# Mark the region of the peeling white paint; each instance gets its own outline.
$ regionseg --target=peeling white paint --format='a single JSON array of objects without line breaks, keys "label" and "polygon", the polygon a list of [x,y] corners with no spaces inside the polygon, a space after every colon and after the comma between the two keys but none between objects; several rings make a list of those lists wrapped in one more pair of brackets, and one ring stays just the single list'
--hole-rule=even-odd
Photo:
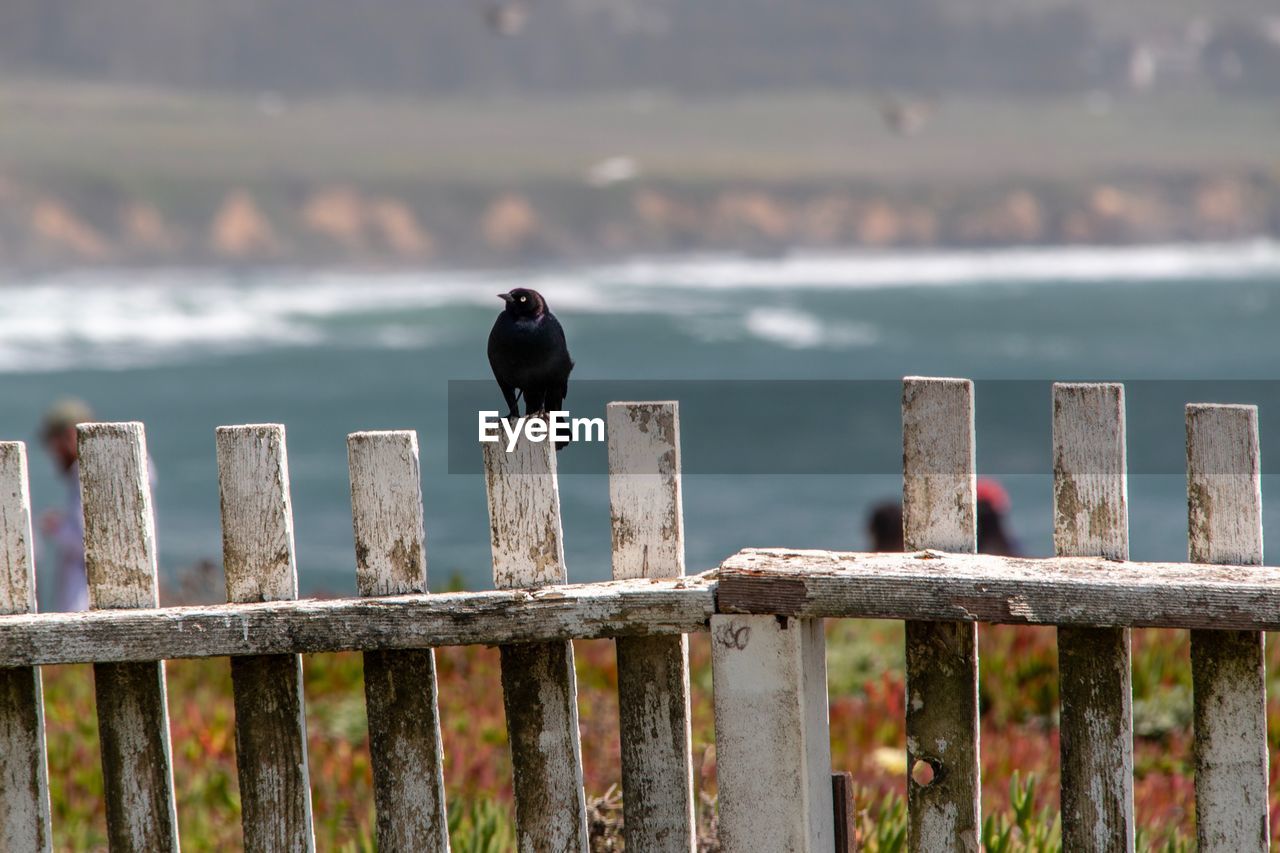
[{"label": "peeling white paint", "polygon": [[[49,851],[51,847],[50,811],[41,673],[35,668],[0,669],[0,850]],[[0,615],[35,611],[35,581],[32,527],[25,447],[21,442],[0,442]]]},{"label": "peeling white paint", "polygon": [[[834,846],[830,745],[828,726],[824,636],[821,620],[793,620],[785,630],[774,616],[712,616],[712,650],[720,842],[726,851],[786,851],[790,853],[830,853]],[[733,636],[743,628],[750,628],[750,646],[716,639]]]}]

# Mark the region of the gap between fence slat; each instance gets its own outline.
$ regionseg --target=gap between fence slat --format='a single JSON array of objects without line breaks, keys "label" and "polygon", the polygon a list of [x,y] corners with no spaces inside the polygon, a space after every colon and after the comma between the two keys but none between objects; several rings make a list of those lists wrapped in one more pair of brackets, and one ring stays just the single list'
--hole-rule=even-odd
[{"label": "gap between fence slat", "polygon": [[[308,766],[301,658],[295,654],[231,658],[231,671],[235,710],[236,748],[245,850],[251,853],[315,850]],[[284,429],[280,424],[218,427],[216,437],[222,517],[223,549],[228,601],[239,602],[296,599],[297,581],[290,493]]]},{"label": "gap between fence slat", "polygon": [[[378,850],[390,853],[420,850],[449,851],[449,839],[443,775],[443,753],[438,712],[434,650],[372,651],[364,653],[364,677],[377,821]],[[356,432],[347,438],[358,590],[365,597],[427,592],[427,578],[419,454],[416,432]]]},{"label": "gap between fence slat", "polygon": [[[625,848],[636,853],[672,853],[697,849],[692,771],[687,638],[681,636],[618,638],[617,651]],[[618,580],[638,578],[673,578],[685,575],[678,404],[674,402],[614,403],[608,404],[607,417],[613,577]]]},{"label": "gap between fence slat", "polygon": [[[504,700],[512,760],[518,846],[521,853],[540,853],[547,850],[587,852],[588,839],[572,642],[558,642],[501,646],[500,651]],[[494,581],[498,588],[528,588],[566,581],[554,444],[522,439],[510,453],[496,443],[482,443],[490,520]]]},{"label": "gap between fence slat", "polygon": [[[1191,633],[1196,771],[1195,776],[1198,848],[1205,853],[1267,850],[1269,845],[1268,756],[1263,633],[1200,631]],[[1260,460],[1257,407],[1251,406],[1188,405],[1186,413],[1187,441],[1189,555],[1193,562],[1248,565],[1260,565],[1263,560]]]},{"label": "gap between fence slat", "polygon": [[[977,853],[980,839],[980,798],[977,623],[907,621],[906,626],[907,726],[909,849],[915,853],[933,853],[949,850]],[[974,553],[976,546],[976,518],[973,384],[967,380],[907,377],[903,385],[903,488],[904,541],[908,550],[931,548],[959,553]],[[933,772],[918,774],[929,783],[922,784],[913,772],[918,761],[930,766]]]},{"label": "gap between fence slat", "polygon": [[[1135,841],[1133,794],[1133,753],[1130,630],[1122,628],[1072,626],[1058,629],[1060,698],[1061,810],[1064,849],[1087,851],[1134,851]],[[1116,384],[1056,384],[1053,390],[1054,540],[1057,556],[1099,556],[1117,560],[1128,559],[1128,530],[1124,386]]]},{"label": "gap between fence slat", "polygon": [[[100,735],[109,844],[112,850],[177,850],[179,845],[173,782],[164,661],[141,663],[99,663],[94,666],[95,693]],[[155,532],[144,429],[142,423],[99,423],[78,426],[79,472],[84,518],[84,547],[90,606],[96,609],[155,608],[158,604],[158,578]]]},{"label": "gap between fence slat", "polygon": [[[41,674],[37,667],[0,668],[0,850],[50,851],[51,847],[50,811]],[[21,442],[0,442],[0,614],[34,612],[36,603],[32,527],[25,447]]]}]

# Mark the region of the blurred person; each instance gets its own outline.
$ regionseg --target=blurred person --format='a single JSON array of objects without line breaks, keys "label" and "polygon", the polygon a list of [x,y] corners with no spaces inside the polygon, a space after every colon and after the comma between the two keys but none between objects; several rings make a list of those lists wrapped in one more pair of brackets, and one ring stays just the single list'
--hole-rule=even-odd
[{"label": "blurred person", "polygon": [[51,406],[43,417],[40,429],[40,439],[63,482],[65,496],[61,509],[49,509],[40,517],[40,529],[55,551],[54,611],[79,611],[88,609],[88,593],[84,553],[84,532],[79,477],[79,457],[77,424],[94,421],[93,411],[83,400],[65,398]]},{"label": "blurred person", "polygon": [[877,552],[900,552],[904,550],[903,514],[901,504],[896,501],[885,501],[873,507],[867,521],[867,529],[871,544],[871,550]]},{"label": "blurred person", "polygon": [[[998,481],[991,478],[979,478],[976,487],[976,507],[977,553],[1005,556],[1020,556],[1022,552],[1018,541],[1012,534],[1008,520],[1011,507],[1011,501],[1006,490]],[[873,552],[900,552],[905,550],[901,502],[885,501],[874,506],[867,519],[867,530]]]},{"label": "blurred person", "polygon": [[977,552],[1001,556],[1021,556],[1022,549],[1010,529],[1009,520],[1011,501],[1007,492],[997,480],[990,478],[978,478],[976,490],[977,529]]}]

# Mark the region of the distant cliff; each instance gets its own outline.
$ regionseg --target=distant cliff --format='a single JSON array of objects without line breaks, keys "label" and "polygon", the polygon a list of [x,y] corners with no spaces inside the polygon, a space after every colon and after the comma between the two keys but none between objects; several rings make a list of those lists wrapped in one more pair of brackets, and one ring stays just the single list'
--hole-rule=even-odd
[{"label": "distant cliff", "polygon": [[737,184],[685,186],[633,182],[603,189],[574,185],[448,194],[430,189],[389,192],[350,185],[215,187],[171,210],[121,191],[62,184],[57,191],[24,181],[0,181],[0,266],[35,268],[90,264],[345,265],[504,264],[654,253],[732,251],[767,253],[793,248],[988,246],[1217,240],[1280,235],[1280,175],[1225,173],[1201,175],[1166,175],[1067,183],[990,185],[943,190],[905,187]]}]

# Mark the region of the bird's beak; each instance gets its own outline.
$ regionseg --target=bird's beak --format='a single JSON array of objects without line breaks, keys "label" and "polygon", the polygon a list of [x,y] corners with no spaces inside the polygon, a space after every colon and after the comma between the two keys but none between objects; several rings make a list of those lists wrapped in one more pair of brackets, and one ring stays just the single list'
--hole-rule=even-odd
[{"label": "bird's beak", "polygon": [[509,304],[514,300],[510,294],[511,293],[501,293],[497,296],[505,302]]}]

